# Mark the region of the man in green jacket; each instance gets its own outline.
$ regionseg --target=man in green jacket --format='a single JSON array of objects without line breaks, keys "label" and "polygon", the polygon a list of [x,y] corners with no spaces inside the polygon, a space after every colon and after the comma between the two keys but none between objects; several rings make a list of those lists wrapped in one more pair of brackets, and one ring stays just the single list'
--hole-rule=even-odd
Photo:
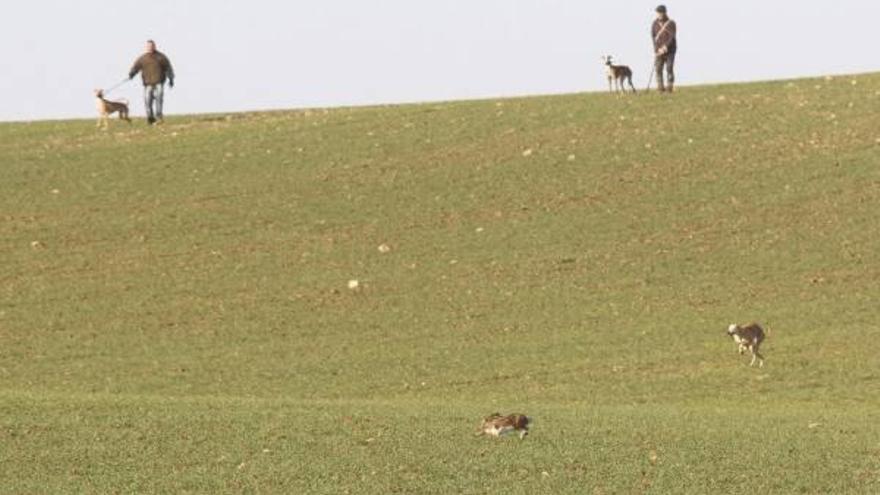
[{"label": "man in green jacket", "polygon": [[152,124],[163,121],[163,108],[164,86],[167,79],[170,88],[174,87],[174,74],[172,66],[168,58],[162,53],[157,50],[154,40],[147,40],[146,45],[146,52],[136,60],[129,73],[129,79],[133,79],[137,72],[141,73],[144,89],[144,98],[148,123]]}]

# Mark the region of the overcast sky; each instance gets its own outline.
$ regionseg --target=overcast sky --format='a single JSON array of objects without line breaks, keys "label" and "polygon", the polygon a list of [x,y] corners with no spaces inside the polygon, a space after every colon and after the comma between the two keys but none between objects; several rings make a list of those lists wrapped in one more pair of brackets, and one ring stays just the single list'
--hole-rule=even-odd
[{"label": "overcast sky", "polygon": [[[608,53],[633,67],[638,87],[644,88],[650,71],[651,41],[648,33],[656,0],[143,0],[22,0],[4,2],[0,23],[0,121],[94,116],[92,88],[111,86],[124,78],[147,38],[154,38],[174,64],[178,77],[176,87],[166,94],[166,113],[172,114],[441,100],[602,90],[606,86],[599,56]],[[670,14],[679,23],[678,83],[683,84],[757,80],[880,70],[880,58],[874,38],[880,18],[880,0],[682,0],[668,2]],[[111,94],[132,100],[134,115],[144,115],[137,79]]]}]

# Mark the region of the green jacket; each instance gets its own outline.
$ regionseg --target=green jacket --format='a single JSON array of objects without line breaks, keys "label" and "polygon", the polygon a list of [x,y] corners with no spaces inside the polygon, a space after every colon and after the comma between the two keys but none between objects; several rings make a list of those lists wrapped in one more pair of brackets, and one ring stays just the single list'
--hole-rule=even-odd
[{"label": "green jacket", "polygon": [[133,78],[138,72],[141,72],[143,84],[149,86],[165,83],[166,79],[173,85],[174,79],[174,74],[173,69],[169,60],[163,53],[157,51],[152,53],[145,53],[136,60],[129,73],[129,79]]}]

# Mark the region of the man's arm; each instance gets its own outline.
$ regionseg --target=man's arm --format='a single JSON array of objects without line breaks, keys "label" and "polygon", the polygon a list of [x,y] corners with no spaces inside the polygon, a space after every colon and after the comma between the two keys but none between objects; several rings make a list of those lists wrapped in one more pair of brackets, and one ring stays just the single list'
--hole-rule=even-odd
[{"label": "man's arm", "polygon": [[653,21],[651,29],[651,35],[655,53],[659,54],[662,46],[661,39],[664,32],[664,25],[659,21]]},{"label": "man's arm", "polygon": [[166,74],[167,79],[168,77],[169,83],[169,87],[174,87],[174,81],[175,77],[174,72],[172,65],[167,57],[163,55],[162,59],[162,63],[164,67]]},{"label": "man's arm", "polygon": [[670,21],[670,22],[669,26],[667,30],[669,35],[668,40],[668,44],[672,44],[676,39],[677,35],[677,25],[675,21]]},{"label": "man's arm", "polygon": [[129,72],[129,79],[133,79],[137,73],[141,71],[142,63],[142,57],[139,57],[134,63]]}]

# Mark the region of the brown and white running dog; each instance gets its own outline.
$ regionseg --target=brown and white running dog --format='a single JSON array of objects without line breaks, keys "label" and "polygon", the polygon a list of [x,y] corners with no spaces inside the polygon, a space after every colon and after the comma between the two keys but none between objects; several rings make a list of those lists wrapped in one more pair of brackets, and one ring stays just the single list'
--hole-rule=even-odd
[{"label": "brown and white running dog", "polygon": [[612,58],[610,55],[601,58],[606,66],[606,71],[610,92],[614,92],[615,90],[622,92],[627,92],[623,83],[627,81],[633,93],[637,93],[632,81],[632,71],[628,66],[622,65],[613,65]]},{"label": "brown and white running dog", "polygon": [[727,332],[738,346],[738,350],[741,355],[748,349],[752,355],[750,366],[755,364],[756,360],[760,360],[759,367],[763,367],[764,363],[764,357],[759,353],[759,348],[765,338],[765,331],[758,323],[753,323],[745,326],[741,326],[736,324],[732,324],[728,327]]},{"label": "brown and white running dog", "polygon": [[109,117],[114,113],[118,112],[121,120],[124,120],[131,124],[129,117],[129,110],[127,102],[117,101],[112,101],[105,99],[102,89],[96,89],[94,92],[96,99],[96,105],[99,115],[96,127],[101,127],[102,123],[106,130],[109,125]]},{"label": "brown and white running dog", "polygon": [[517,433],[521,440],[529,433],[529,427],[532,421],[530,418],[522,414],[514,414],[503,416],[497,412],[483,419],[480,429],[476,435],[484,435],[500,437],[510,433]]}]

